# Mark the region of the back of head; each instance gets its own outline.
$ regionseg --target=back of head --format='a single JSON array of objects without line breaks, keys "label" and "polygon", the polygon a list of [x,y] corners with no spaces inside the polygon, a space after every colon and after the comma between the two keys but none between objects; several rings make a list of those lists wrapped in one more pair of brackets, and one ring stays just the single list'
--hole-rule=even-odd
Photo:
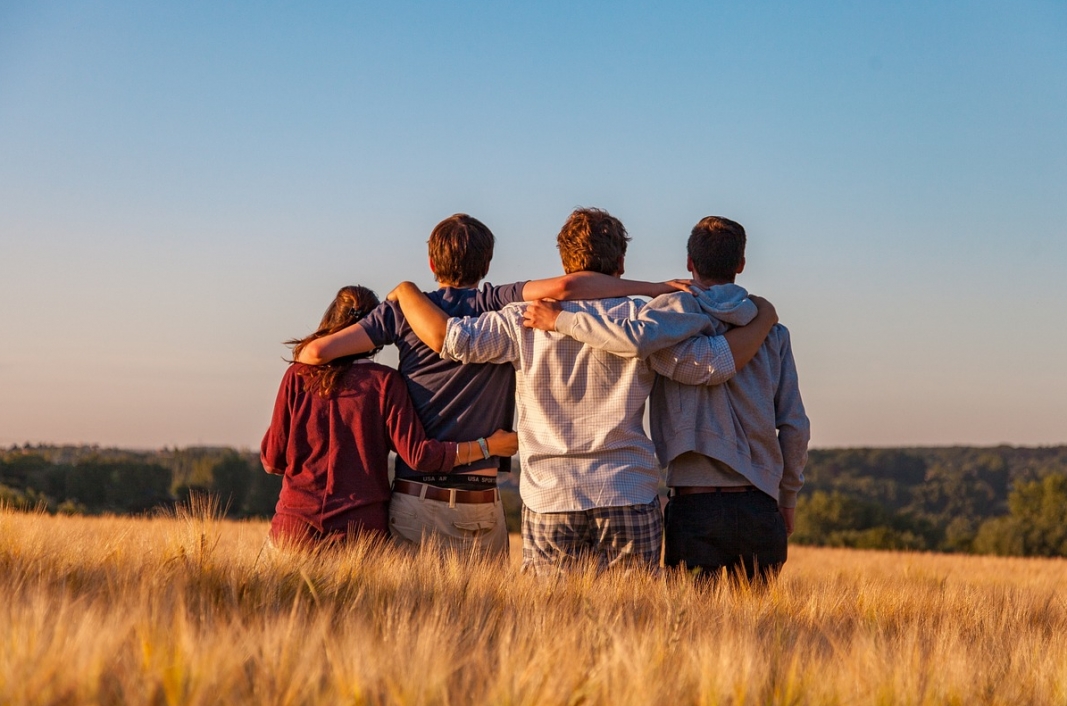
[{"label": "back of head", "polygon": [[622,262],[630,239],[623,224],[604,210],[593,208],[579,208],[572,212],[557,236],[557,245],[565,272],[591,271],[609,275],[621,274]]},{"label": "back of head", "polygon": [[448,217],[435,226],[428,241],[429,255],[433,264],[436,280],[447,285],[474,285],[488,274],[495,242],[494,235],[481,221],[463,213]]},{"label": "back of head", "polygon": [[[316,332],[301,339],[295,339],[285,342],[293,347],[294,359],[310,341],[338,332],[358,322],[379,305],[379,299],[373,291],[365,287],[357,285],[349,285],[341,288],[325,312]],[[371,357],[381,349],[376,349],[366,353],[339,358],[324,365],[310,368],[306,373],[314,382],[322,396],[327,396],[335,389],[340,378],[357,359]]]},{"label": "back of head", "polygon": [[722,217],[708,216],[697,223],[692,230],[688,241],[687,252],[696,273],[702,280],[725,282],[733,282],[744,261],[746,234],[744,228],[734,221]]}]

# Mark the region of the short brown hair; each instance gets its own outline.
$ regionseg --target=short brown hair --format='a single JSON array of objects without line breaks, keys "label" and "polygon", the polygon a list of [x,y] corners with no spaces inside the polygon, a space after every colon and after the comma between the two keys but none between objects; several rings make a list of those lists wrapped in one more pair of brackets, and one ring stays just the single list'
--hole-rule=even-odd
[{"label": "short brown hair", "polygon": [[493,254],[495,237],[488,227],[478,220],[466,214],[458,213],[443,220],[435,226],[428,241],[429,253],[434,268],[436,280],[445,284],[464,285],[475,284],[487,275]]},{"label": "short brown hair", "polygon": [[692,230],[687,245],[687,253],[693,264],[696,274],[702,279],[733,282],[744,259],[746,236],[744,228],[734,221],[722,217],[711,216],[703,218]]},{"label": "short brown hair", "polygon": [[568,217],[557,238],[557,245],[565,272],[591,271],[616,276],[620,271],[620,261],[625,255],[630,239],[623,224],[604,210],[593,208],[578,208]]}]

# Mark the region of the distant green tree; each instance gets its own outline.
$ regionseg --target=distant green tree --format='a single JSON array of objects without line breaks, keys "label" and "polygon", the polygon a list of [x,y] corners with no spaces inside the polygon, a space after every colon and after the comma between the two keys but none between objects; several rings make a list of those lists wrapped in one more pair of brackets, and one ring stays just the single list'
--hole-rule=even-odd
[{"label": "distant green tree", "polygon": [[212,492],[218,496],[222,506],[230,516],[238,516],[243,515],[244,503],[252,483],[252,470],[248,462],[236,452],[230,452],[215,464],[211,470],[212,482]]},{"label": "distant green tree", "polygon": [[976,519],[965,517],[956,517],[951,520],[945,528],[943,541],[940,548],[953,552],[967,553],[972,551],[979,524]]},{"label": "distant green tree", "polygon": [[12,488],[0,483],[0,507],[11,508],[18,510],[29,510],[34,508],[34,499],[28,496],[26,492],[20,489]]},{"label": "distant green tree", "polygon": [[248,493],[245,499],[244,512],[246,516],[255,517],[272,517],[280,494],[282,482],[282,476],[269,474],[261,470],[257,472],[254,470],[250,480]]},{"label": "distant green tree", "polygon": [[1023,534],[1024,553],[1033,556],[1067,556],[1067,524],[1064,520],[1067,515],[1067,475],[1053,474],[1041,480],[1022,484],[1009,495],[1009,505],[1012,516],[1019,520]]},{"label": "distant green tree", "polygon": [[51,465],[47,459],[35,454],[20,453],[9,458],[0,466],[0,481],[9,487],[23,489],[27,487],[35,476],[45,473]]},{"label": "distant green tree", "polygon": [[839,492],[830,493],[816,491],[808,496],[801,496],[796,513],[797,529],[792,538],[796,543],[874,549],[929,549],[932,529],[928,524],[907,514],[891,512],[878,503],[859,499]]},{"label": "distant green tree", "polygon": [[983,523],[975,540],[975,550],[983,553],[1018,554],[1029,556],[1067,556],[1067,524],[1063,521],[1067,513],[1067,474],[1049,474],[1040,480],[1018,483],[1007,499],[1011,514],[1005,517],[994,518]]},{"label": "distant green tree", "polygon": [[122,461],[105,464],[111,467],[106,497],[108,509],[132,513],[144,512],[171,500],[170,490],[172,479],[171,471],[157,464],[129,461]]},{"label": "distant green tree", "polygon": [[1010,516],[1003,516],[986,520],[980,526],[972,543],[971,551],[980,554],[994,554],[1004,556],[1017,556],[1025,554],[1023,533],[1020,524],[1017,519]]},{"label": "distant green tree", "polygon": [[170,490],[172,479],[170,470],[157,464],[133,460],[108,460],[93,458],[76,464],[66,475],[66,488],[61,500],[70,500],[73,504],[66,507],[84,506],[90,512],[106,511],[124,513],[144,512],[171,499]]},{"label": "distant green tree", "polygon": [[85,506],[92,512],[104,510],[107,502],[108,487],[111,481],[111,466],[102,462],[93,460],[77,464],[71,473],[67,475],[65,492],[62,499],[70,499]]}]

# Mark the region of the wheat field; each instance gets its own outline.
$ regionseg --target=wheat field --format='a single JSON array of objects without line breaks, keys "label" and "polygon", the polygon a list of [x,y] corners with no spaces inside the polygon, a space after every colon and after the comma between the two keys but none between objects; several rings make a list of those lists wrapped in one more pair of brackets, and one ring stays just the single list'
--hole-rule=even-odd
[{"label": "wheat field", "polygon": [[684,575],[579,572],[547,580],[519,573],[516,559],[509,565],[411,554],[366,543],[317,556],[264,549],[265,523],[224,522],[209,505],[168,517],[136,518],[57,517],[0,510],[0,704],[10,704],[704,704],[1067,704],[1067,607],[1061,587],[1067,579],[1067,562],[803,548],[793,548],[780,581],[764,590],[725,583],[704,589]]}]

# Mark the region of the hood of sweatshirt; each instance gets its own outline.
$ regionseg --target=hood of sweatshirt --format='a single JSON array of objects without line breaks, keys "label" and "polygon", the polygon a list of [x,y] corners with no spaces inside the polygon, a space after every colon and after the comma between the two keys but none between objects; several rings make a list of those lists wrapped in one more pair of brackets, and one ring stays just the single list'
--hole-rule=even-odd
[{"label": "hood of sweatshirt", "polygon": [[696,296],[697,301],[703,312],[731,326],[744,326],[751,322],[757,315],[757,307],[748,297],[746,289],[733,283],[711,286]]}]

